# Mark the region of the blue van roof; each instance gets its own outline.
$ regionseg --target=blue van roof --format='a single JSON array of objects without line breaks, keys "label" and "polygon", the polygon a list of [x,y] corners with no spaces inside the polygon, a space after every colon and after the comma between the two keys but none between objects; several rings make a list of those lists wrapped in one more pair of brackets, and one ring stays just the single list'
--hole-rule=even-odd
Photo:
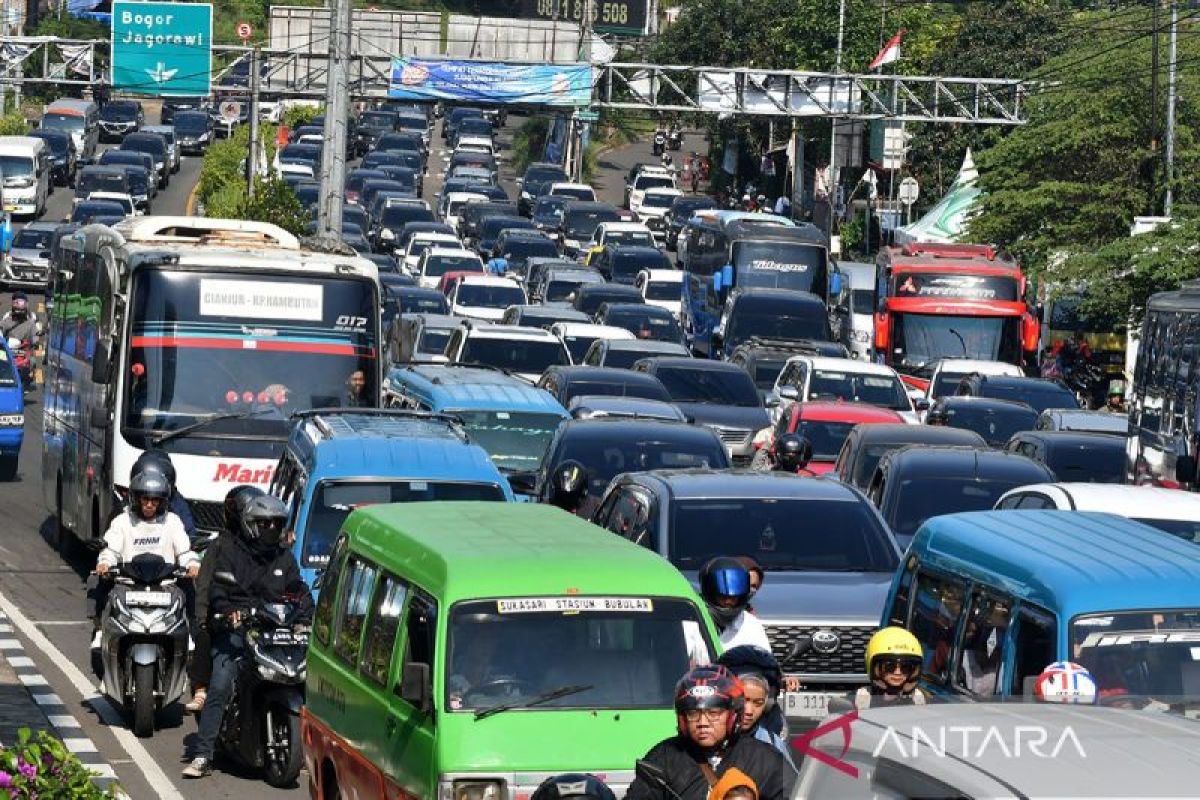
[{"label": "blue van roof", "polygon": [[386,379],[393,385],[399,384],[422,395],[431,407],[438,411],[483,410],[548,413],[566,418],[570,415],[549,393],[503,372],[486,368],[429,364],[422,364],[393,368]]},{"label": "blue van roof", "polygon": [[1011,594],[1057,612],[1064,620],[1083,613],[1144,609],[1200,608],[1200,546],[1127,518],[1096,512],[1011,510],[961,513],[934,517],[920,527],[909,548],[927,566],[1003,588]]}]

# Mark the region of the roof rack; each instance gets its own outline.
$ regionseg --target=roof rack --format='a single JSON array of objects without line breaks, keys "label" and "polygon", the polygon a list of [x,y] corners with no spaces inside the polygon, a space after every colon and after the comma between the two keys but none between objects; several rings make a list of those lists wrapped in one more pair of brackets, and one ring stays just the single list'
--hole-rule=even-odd
[{"label": "roof rack", "polygon": [[128,242],[165,242],[265,247],[300,250],[300,242],[295,236],[275,224],[242,220],[200,217],[176,216],[145,216],[126,219],[114,227]]},{"label": "roof rack", "polygon": [[[311,422],[323,439],[328,440],[340,436],[368,433],[389,435],[394,433],[408,435],[407,431],[388,430],[387,421],[414,420],[445,423],[459,439],[469,441],[460,417],[450,414],[403,409],[361,408],[327,407],[294,412],[289,419],[293,425],[307,421]],[[362,424],[354,425],[356,419]]]}]

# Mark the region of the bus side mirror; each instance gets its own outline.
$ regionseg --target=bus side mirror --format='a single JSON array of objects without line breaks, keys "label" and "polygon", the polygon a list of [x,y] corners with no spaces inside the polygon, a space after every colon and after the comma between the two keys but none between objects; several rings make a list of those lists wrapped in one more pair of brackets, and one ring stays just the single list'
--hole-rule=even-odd
[{"label": "bus side mirror", "polygon": [[110,360],[110,339],[102,338],[97,341],[92,357],[91,372],[92,383],[103,384],[109,383]]},{"label": "bus side mirror", "polygon": [[415,707],[423,714],[427,714],[432,711],[432,702],[430,686],[430,665],[423,663],[406,663],[403,668],[399,692],[401,698]]},{"label": "bus side mirror", "polygon": [[833,272],[830,281],[830,298],[836,298],[840,297],[842,290],[842,277],[840,272]]},{"label": "bus side mirror", "polygon": [[1195,483],[1197,470],[1197,460],[1195,456],[1187,455],[1177,456],[1175,470],[1177,482],[1185,486],[1191,486]]}]

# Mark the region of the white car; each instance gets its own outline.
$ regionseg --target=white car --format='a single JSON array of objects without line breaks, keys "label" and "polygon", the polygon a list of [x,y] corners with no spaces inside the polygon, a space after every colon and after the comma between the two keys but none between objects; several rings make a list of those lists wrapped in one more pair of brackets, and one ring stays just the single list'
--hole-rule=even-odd
[{"label": "white car", "polygon": [[571,364],[570,355],[561,341],[547,330],[538,328],[481,323],[467,320],[451,336],[444,353],[451,362],[480,364],[506,370],[534,385],[549,366]]},{"label": "white car", "polygon": [[[127,216],[137,216],[142,215],[142,211],[138,210],[132,196],[126,193],[98,191],[100,192],[92,192],[87,196],[86,200],[116,202],[124,208]],[[75,202],[79,203],[78,197]]]},{"label": "white car", "polygon": [[901,378],[892,367],[851,359],[801,355],[788,358],[766,400],[773,423],[777,422],[784,410],[794,402],[843,400],[870,404],[895,411],[910,424],[919,424],[918,418]]},{"label": "white car", "polygon": [[844,287],[836,307],[836,316],[840,321],[839,339],[847,346],[852,358],[872,362],[874,355],[874,340],[875,290],[876,269],[874,264],[839,261],[838,267],[843,276]]},{"label": "white car", "polygon": [[593,342],[600,340],[632,340],[636,338],[629,330],[620,327],[578,322],[556,322],[549,327],[549,331],[561,341],[569,352],[573,364],[581,364],[584,357]]},{"label": "white car", "polygon": [[652,269],[639,272],[635,279],[634,285],[647,303],[670,311],[678,321],[682,317],[684,273],[680,270]]},{"label": "white car", "polygon": [[603,222],[597,225],[590,240],[582,245],[580,252],[586,254],[584,258],[585,262],[590,258],[591,254],[598,252],[608,245],[640,245],[652,247],[656,247],[653,235],[645,224],[638,222]]},{"label": "white car", "polygon": [[566,197],[570,199],[594,202],[597,198],[594,190],[590,185],[577,183],[563,182],[557,182],[552,184],[548,193],[549,195]]},{"label": "white car", "polygon": [[476,253],[459,247],[451,248],[433,247],[422,254],[414,272],[420,286],[427,288],[437,288],[443,275],[448,272],[461,271],[478,272],[482,275],[485,271],[484,264]]},{"label": "white car", "polygon": [[463,249],[461,242],[457,237],[451,234],[432,232],[418,232],[411,237],[403,254],[402,267],[411,274],[415,274],[423,253],[430,248],[453,249]]},{"label": "white car", "polygon": [[462,151],[467,152],[485,152],[496,156],[496,150],[494,141],[490,137],[478,136],[463,136],[458,139],[454,152]]},{"label": "white car", "polygon": [[677,189],[674,173],[662,168],[653,169],[644,167],[635,177],[630,187],[628,205],[629,210],[640,215],[646,192],[651,189],[659,189],[664,188]]},{"label": "white car", "polygon": [[1200,494],[1161,487],[1148,486],[1061,482],[1028,485],[1010,490],[1001,496],[994,506],[995,510],[1068,510],[1112,513],[1138,521],[1193,542],[1200,543]]},{"label": "white car", "polygon": [[441,221],[458,231],[460,218],[463,211],[469,204],[476,202],[488,202],[489,198],[485,195],[472,192],[450,192],[441,197],[438,208],[438,215]]},{"label": "white car", "polygon": [[668,187],[646,189],[643,194],[640,205],[636,212],[640,220],[652,231],[657,243],[665,243],[667,231],[667,216],[675,199],[683,195],[681,190]]},{"label": "white car", "polygon": [[509,278],[487,275],[464,277],[455,283],[448,296],[452,314],[461,317],[493,322],[500,320],[509,306],[526,304],[528,299],[524,290],[518,283]]},{"label": "white car", "polygon": [[955,393],[958,384],[962,378],[975,373],[991,376],[1006,376],[1021,377],[1025,374],[1020,367],[1005,362],[967,359],[942,358],[934,366],[929,386],[923,398],[930,404],[939,397]]}]

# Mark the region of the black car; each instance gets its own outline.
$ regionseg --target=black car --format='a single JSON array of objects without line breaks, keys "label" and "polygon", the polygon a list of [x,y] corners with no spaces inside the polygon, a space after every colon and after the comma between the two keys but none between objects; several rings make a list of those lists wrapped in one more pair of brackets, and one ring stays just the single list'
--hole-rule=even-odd
[{"label": "black car", "polygon": [[46,129],[38,129],[27,134],[32,138],[42,139],[45,143],[50,155],[52,165],[51,170],[52,183],[62,186],[72,186],[75,180],[77,165],[77,158],[73,140],[70,134],[62,131]]},{"label": "black car", "polygon": [[1039,413],[1049,408],[1079,408],[1079,403],[1074,394],[1063,384],[1056,380],[1026,377],[986,375],[975,373],[961,379],[955,394],[959,396],[972,396],[1023,402]]},{"label": "black car", "polygon": [[1124,438],[1101,433],[1058,431],[1024,431],[1014,435],[1005,446],[1005,451],[1022,455],[1043,464],[1053,472],[1058,481],[1121,484],[1126,483],[1126,451]]},{"label": "black car", "polygon": [[812,348],[784,343],[776,344],[754,340],[737,347],[728,360],[744,369],[751,377],[762,396],[766,399],[774,388],[777,379],[790,357],[798,355],[830,355],[823,352],[819,353]]},{"label": "black car", "polygon": [[963,396],[945,396],[937,400],[927,413],[926,424],[940,425],[971,430],[981,435],[990,447],[1002,447],[1015,433],[1035,429],[1038,414],[1025,403],[1015,401]]},{"label": "black car", "polygon": [[564,206],[568,202],[566,198],[559,196],[544,195],[540,197],[533,203],[530,213],[531,218],[536,228],[548,235],[556,236],[560,224]]},{"label": "black car", "polygon": [[697,467],[724,469],[730,466],[725,449],[714,431],[685,423],[611,418],[594,418],[582,420],[570,420],[560,424],[538,471],[530,476],[534,495],[544,502],[551,502],[555,489],[553,478],[565,462],[573,461],[582,465],[588,481],[588,496],[576,511],[579,516],[589,519],[609,482],[618,474],[651,470]]},{"label": "black car", "polygon": [[903,423],[885,423],[883,424],[857,425],[849,432],[835,463],[834,472],[839,480],[866,491],[880,459],[887,453],[909,445],[936,446],[961,446],[986,449],[988,443],[978,434],[969,430],[944,426],[914,425]]},{"label": "black car", "polygon": [[666,216],[667,224],[666,238],[665,243],[669,250],[676,250],[680,233],[690,218],[698,211],[706,209],[714,209],[718,207],[716,200],[711,197],[700,195],[685,195],[675,198]]},{"label": "black car", "polygon": [[128,192],[134,200],[135,206],[145,214],[151,214],[151,197],[154,191],[155,183],[151,172],[143,166],[128,164],[118,164],[113,167],[123,170],[126,174],[128,181]]},{"label": "black car", "polygon": [[373,148],[375,144],[381,136],[395,131],[398,121],[398,114],[387,111],[376,110],[372,111],[364,111],[357,119],[357,139],[362,142],[362,147],[368,151]]},{"label": "black car", "polygon": [[388,297],[395,300],[400,314],[427,314],[448,315],[450,311],[448,300],[443,294],[435,289],[413,286],[389,288]]},{"label": "black car", "polygon": [[170,182],[170,160],[169,147],[165,138],[159,134],[151,133],[132,133],[123,137],[119,150],[124,151],[130,151],[144,153],[152,157],[159,188],[165,188]]},{"label": "black car", "polygon": [[[321,190],[319,181],[309,180],[300,180],[291,187],[301,205],[315,216],[318,211],[318,207],[321,197]],[[355,207],[350,204],[346,204],[345,208]]]},{"label": "black car", "polygon": [[548,328],[558,322],[590,322],[588,316],[568,307],[549,305],[520,304],[511,306],[507,308],[499,324],[526,327]]},{"label": "black car", "polygon": [[100,218],[110,218],[123,219],[126,215],[126,208],[119,203],[106,200],[83,200],[76,204],[73,210],[69,222],[86,225],[95,222]]},{"label": "black car", "polygon": [[524,228],[509,228],[501,231],[492,249],[491,257],[503,257],[507,263],[507,275],[525,278],[529,258],[553,258],[558,256],[557,244],[540,232]]},{"label": "black car", "polygon": [[584,366],[552,366],[544,372],[537,385],[551,394],[566,408],[572,399],[579,396],[607,396],[630,397],[667,402],[673,402],[665,386],[655,376],[626,369]]},{"label": "black car", "polygon": [[990,510],[1004,493],[1015,487],[1054,481],[1053,473],[1044,465],[1019,455],[980,448],[913,445],[890,451],[881,458],[866,493],[882,514],[902,548],[906,548],[919,527],[930,517],[959,512]]},{"label": "black car", "polygon": [[490,258],[500,233],[506,230],[534,229],[532,223],[523,217],[503,214],[487,215],[479,223],[474,240],[476,250],[485,261]]},{"label": "black car", "polygon": [[387,284],[410,286],[415,284],[417,280],[406,274],[401,274],[396,259],[389,254],[371,252],[359,255],[375,264],[379,272],[381,284]]},{"label": "black car", "polygon": [[405,226],[413,222],[434,222],[432,212],[421,205],[401,203],[389,206],[383,209],[374,232],[374,245],[376,250],[382,252],[393,252]]},{"label": "black car", "polygon": [[182,113],[187,112],[202,111],[207,103],[207,98],[199,96],[192,97],[181,96],[177,97],[163,97],[160,115],[160,123],[164,125],[174,124]]},{"label": "black car", "polygon": [[478,236],[480,227],[485,219],[492,216],[505,216],[517,218],[516,205],[508,202],[477,202],[468,204],[460,215],[458,234],[465,244],[475,240]]},{"label": "black car", "polygon": [[113,165],[92,165],[86,166],[79,172],[75,188],[75,197],[81,199],[86,199],[94,192],[112,192],[132,195],[133,191],[129,176],[122,165]]},{"label": "black car", "polygon": [[597,269],[607,280],[616,284],[633,285],[638,274],[643,270],[669,270],[674,268],[668,257],[657,248],[641,245],[618,245],[606,247],[592,258],[590,265]]},{"label": "black car", "polygon": [[678,343],[646,340],[598,339],[592,343],[584,356],[582,363],[587,365],[620,368],[631,368],[638,362],[646,358],[656,356],[689,357],[687,348]]},{"label": "black car", "polygon": [[544,162],[534,162],[527,167],[524,175],[519,182],[521,190],[518,205],[520,214],[530,216],[536,202],[547,192],[552,184],[558,182],[568,182],[569,178],[561,166],[557,164]]},{"label": "black car", "polygon": [[[821,299],[806,292],[782,289],[739,288],[732,292],[726,304],[724,335],[714,333],[710,344],[697,339],[693,345],[698,351],[725,358],[730,357],[738,345],[753,340],[833,343],[827,308]],[[835,349],[844,353],[844,347],[838,344]]]},{"label": "black car", "polygon": [[99,119],[100,137],[102,141],[111,142],[118,142],[127,134],[137,132],[145,122],[144,111],[140,102],[127,100],[115,100],[104,104],[99,111]]},{"label": "black car", "polygon": [[573,258],[581,249],[585,249],[593,238],[597,227],[603,222],[617,222],[622,220],[621,213],[612,205],[606,203],[587,201],[571,200],[564,205],[557,234],[564,253]]},{"label": "black car", "polygon": [[205,152],[213,137],[213,125],[212,120],[208,114],[201,110],[181,110],[174,117],[174,123],[175,135],[182,153],[201,155]]},{"label": "black car", "polygon": [[637,339],[682,343],[683,339],[683,332],[674,316],[666,309],[644,303],[603,303],[595,315],[595,323],[623,328],[631,332]]},{"label": "black car", "polygon": [[631,286],[626,286],[607,284],[585,284],[576,289],[573,307],[587,314],[593,315],[599,310],[600,306],[606,303],[645,303],[639,291]]}]

